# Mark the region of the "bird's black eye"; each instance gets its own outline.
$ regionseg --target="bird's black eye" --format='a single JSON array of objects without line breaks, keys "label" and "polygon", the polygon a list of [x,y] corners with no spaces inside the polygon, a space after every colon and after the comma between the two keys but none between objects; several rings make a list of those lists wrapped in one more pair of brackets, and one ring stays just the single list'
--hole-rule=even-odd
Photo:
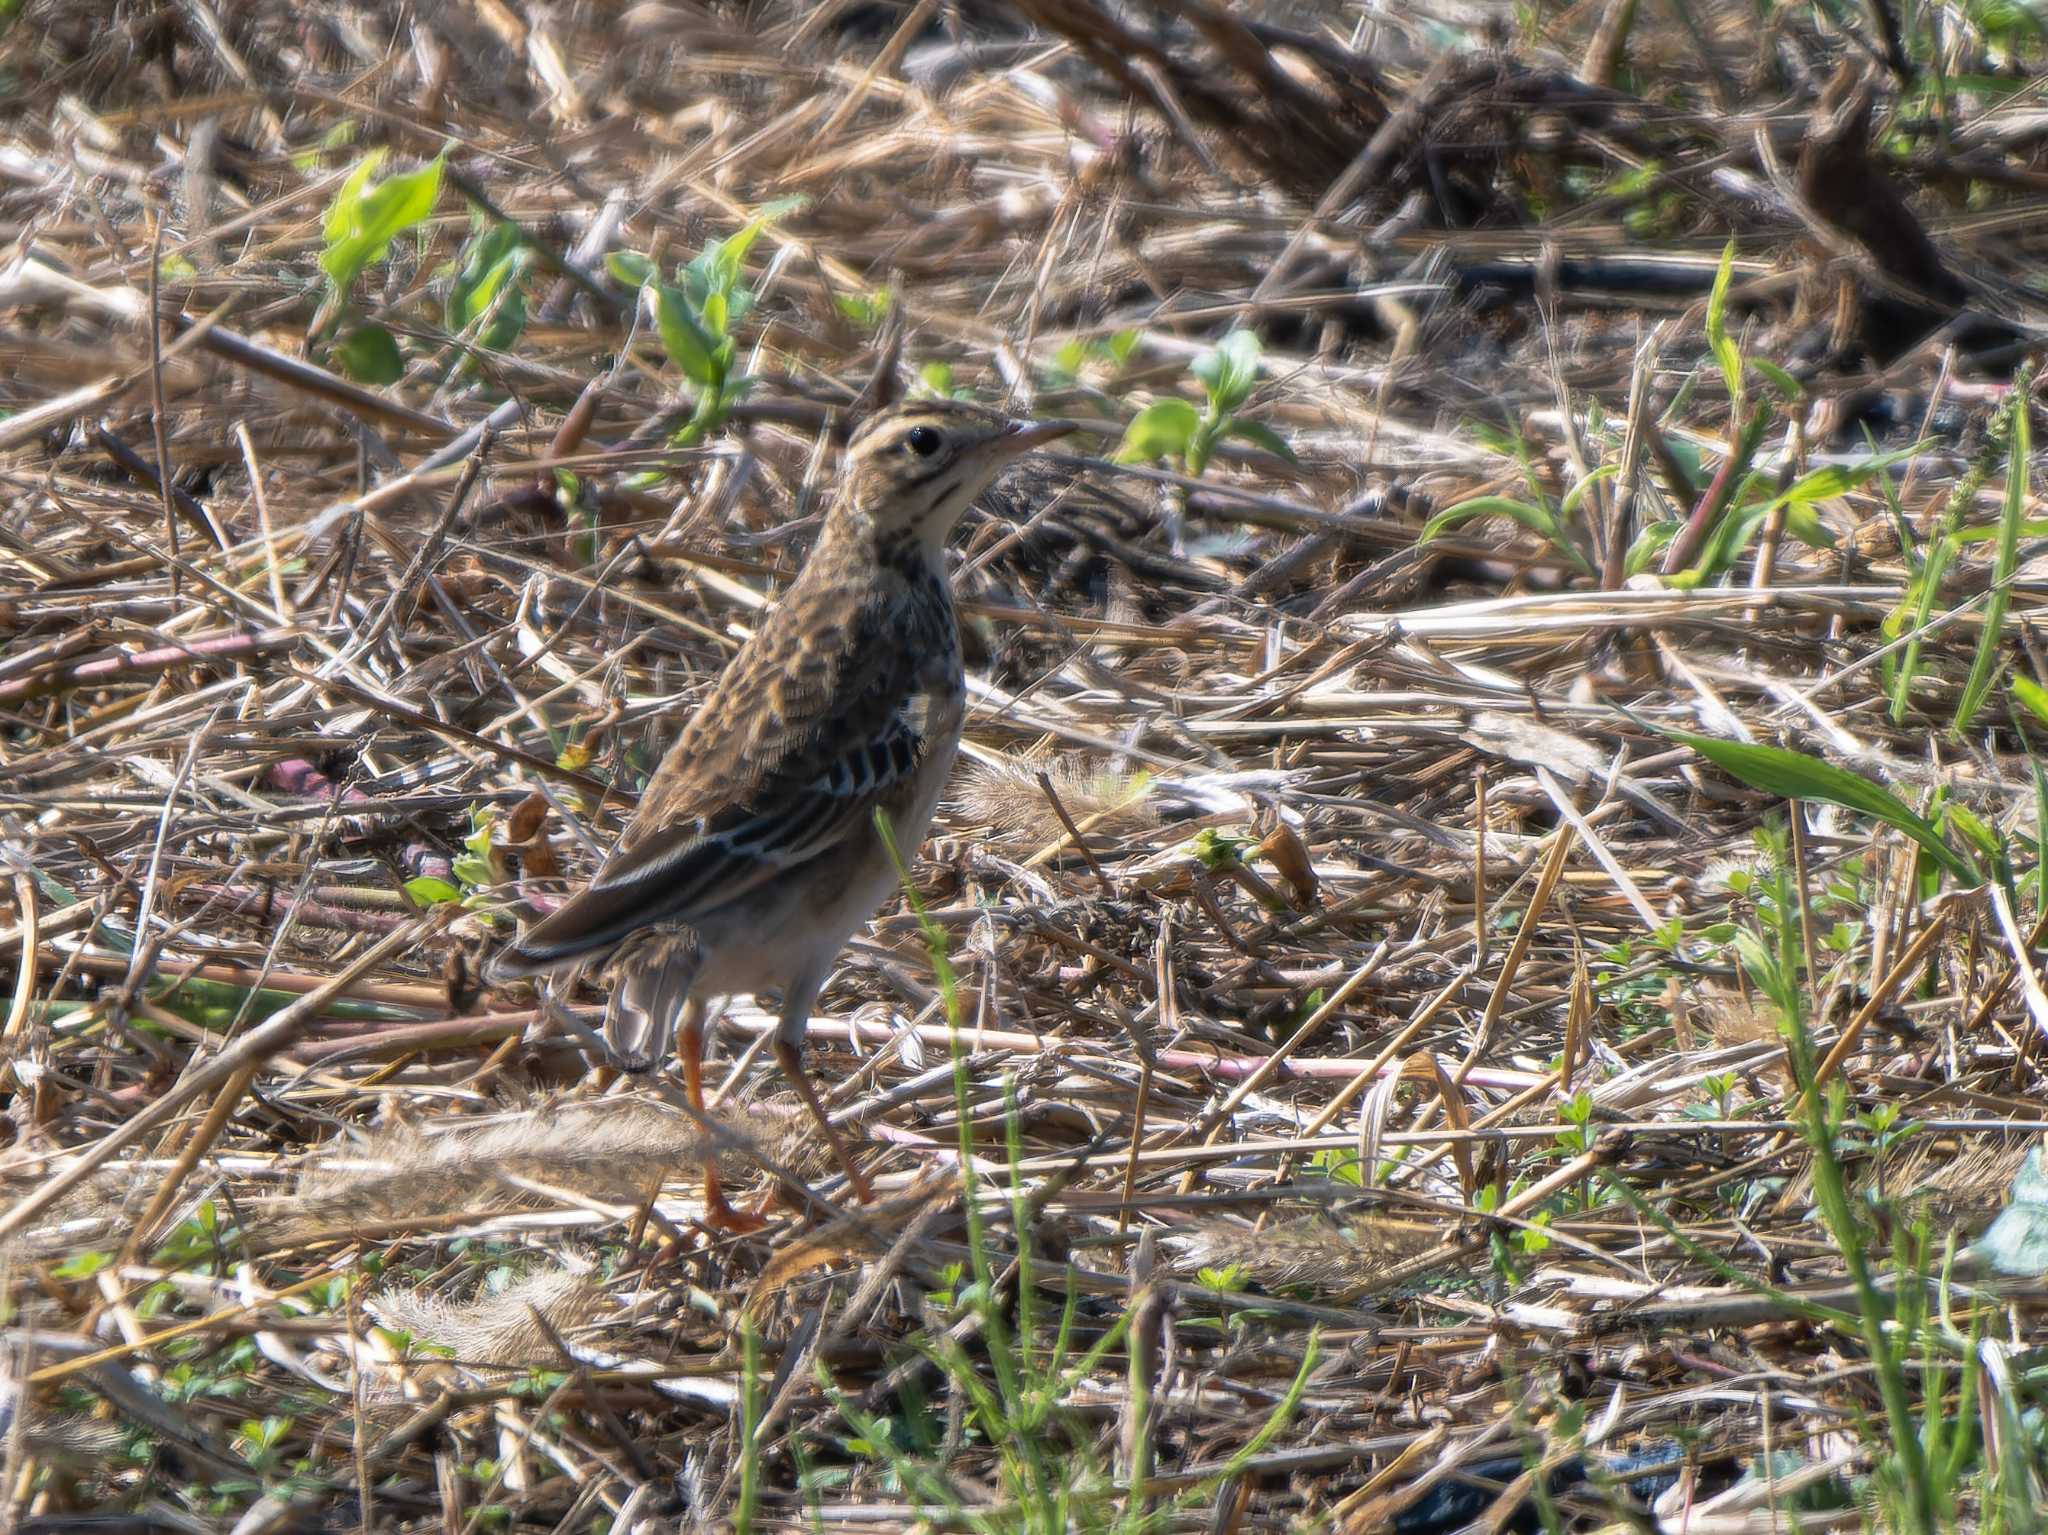
[{"label": "bird's black eye", "polygon": [[906,434],[905,441],[908,448],[919,456],[928,458],[935,454],[942,445],[942,438],[938,430],[930,426],[922,425],[913,428]]}]

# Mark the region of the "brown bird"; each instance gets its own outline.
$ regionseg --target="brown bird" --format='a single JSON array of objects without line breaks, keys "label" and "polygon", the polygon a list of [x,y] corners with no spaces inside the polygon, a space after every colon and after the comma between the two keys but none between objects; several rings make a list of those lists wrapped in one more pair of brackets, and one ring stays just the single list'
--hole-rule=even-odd
[{"label": "brown bird", "polygon": [[[875,823],[880,810],[905,855],[921,842],[957,751],[966,698],[944,543],[964,511],[1013,457],[1074,430],[1073,422],[1022,422],[964,403],[926,399],[880,413],[854,434],[819,541],[795,582],[731,661],[656,772],[619,840],[588,886],[500,952],[487,973],[495,981],[599,962],[612,987],[604,1034],[629,1070],[651,1067],[677,1028],[689,1102],[702,1109],[701,1042],[708,1001],[780,988],[783,1001],[773,1050],[862,1202],[872,1195],[802,1068],[800,1046],[817,997],[841,948],[895,887],[898,875]],[[760,1218],[732,1210],[707,1163],[706,1220],[731,1230],[758,1229]]]}]

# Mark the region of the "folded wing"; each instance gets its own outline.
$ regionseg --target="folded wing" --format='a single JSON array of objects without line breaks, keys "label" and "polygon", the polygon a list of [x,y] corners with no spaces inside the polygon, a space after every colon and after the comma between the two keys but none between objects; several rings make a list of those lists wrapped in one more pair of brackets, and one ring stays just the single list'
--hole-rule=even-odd
[{"label": "folded wing", "polygon": [[822,655],[816,627],[794,648],[766,626],[740,655],[661,766],[632,822],[592,883],[502,951],[491,970],[499,978],[533,974],[608,950],[637,929],[660,922],[690,924],[868,831],[876,809],[914,779],[927,754],[928,707],[912,656],[885,614],[862,613]]}]

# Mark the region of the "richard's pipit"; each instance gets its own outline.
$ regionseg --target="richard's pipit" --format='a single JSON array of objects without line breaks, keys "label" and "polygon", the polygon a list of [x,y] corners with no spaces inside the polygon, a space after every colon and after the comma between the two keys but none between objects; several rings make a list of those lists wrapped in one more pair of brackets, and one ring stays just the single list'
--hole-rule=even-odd
[{"label": "richard's pipit", "polygon": [[[488,971],[494,981],[600,960],[612,987],[605,1037],[627,1066],[645,1070],[665,1051],[676,1023],[689,1101],[702,1109],[701,1047],[707,1000],[781,987],[783,1005],[773,1049],[862,1201],[871,1193],[801,1068],[800,1042],[837,952],[893,889],[898,876],[874,821],[882,810],[905,856],[922,840],[957,750],[966,695],[943,546],[959,518],[1009,459],[1075,429],[1070,422],[1020,422],[968,404],[931,400],[881,412],[856,433],[818,543],[795,582],[729,664],[650,782],[632,819],[590,884],[499,954]],[[760,1224],[730,1208],[707,1165],[707,1220],[735,1230]]]}]

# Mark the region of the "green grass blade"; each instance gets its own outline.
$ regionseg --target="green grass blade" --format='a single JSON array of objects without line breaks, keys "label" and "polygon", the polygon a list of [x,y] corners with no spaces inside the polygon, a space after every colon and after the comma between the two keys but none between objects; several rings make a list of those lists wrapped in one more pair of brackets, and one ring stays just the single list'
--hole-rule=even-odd
[{"label": "green grass blade", "polygon": [[1705,321],[1707,340],[1723,375],[1730,398],[1739,404],[1742,393],[1742,361],[1739,350],[1726,329],[1726,305],[1736,241],[1731,237],[1724,248],[1709,298]]},{"label": "green grass blade", "polygon": [[1536,533],[1554,548],[1568,557],[1585,573],[1591,574],[1591,565],[1575,546],[1553,512],[1549,508],[1501,496],[1481,496],[1461,502],[1438,513],[1429,519],[1418,537],[1418,545],[1427,544],[1449,529],[1466,520],[1494,516],[1505,517]]},{"label": "green grass blade", "polygon": [[[1894,724],[1903,719],[1918,672],[1922,643],[1919,633],[1931,621],[1934,600],[1947,567],[1954,555],[1956,544],[1952,534],[1944,532],[1933,539],[1920,570],[1908,587],[1899,612],[1900,620],[1895,631],[1886,633],[1886,639],[1896,638],[1898,634],[1913,633],[1897,666],[1891,693],[1889,715]],[[1894,630],[1889,618],[1885,626],[1887,631]]]},{"label": "green grass blade", "polygon": [[1827,802],[1868,815],[1907,834],[1961,885],[1972,888],[1983,883],[1983,873],[1945,842],[1936,827],[1884,787],[1848,770],[1801,752],[1665,728],[1662,733],[1687,745],[1750,786],[1788,798]]},{"label": "green grass blade", "polygon": [[2010,586],[2017,567],[2019,539],[2026,505],[2030,442],[2030,411],[2027,401],[2028,379],[2016,376],[2012,387],[2017,400],[2013,410],[2005,494],[1992,573],[1992,584],[1977,650],[1953,719],[1953,728],[1959,732],[1969,729],[1989,693],[1997,668],[2005,614],[2010,600]]},{"label": "green grass blade", "polygon": [[759,1335],[750,1324],[743,1328],[741,1480],[734,1520],[735,1535],[752,1535],[758,1511],[760,1489],[761,1449],[759,1442],[761,1366]]}]

